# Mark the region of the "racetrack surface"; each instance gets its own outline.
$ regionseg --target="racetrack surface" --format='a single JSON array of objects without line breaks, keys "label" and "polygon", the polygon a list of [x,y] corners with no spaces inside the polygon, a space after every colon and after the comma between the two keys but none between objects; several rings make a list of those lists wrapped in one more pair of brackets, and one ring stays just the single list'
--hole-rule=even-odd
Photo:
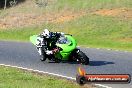
[{"label": "racetrack surface", "polygon": [[[2,64],[13,65],[22,67],[29,68],[36,70],[44,71],[62,75],[75,78],[79,64],[75,63],[67,63],[69,62],[61,63],[57,63],[41,62],[39,59],[39,55],[37,51],[35,46],[30,43],[26,42],[15,42],[5,41],[1,41],[0,44],[0,64]],[[83,66],[86,70],[88,74],[109,74],[128,74],[132,75],[132,52],[116,51],[102,49],[86,48],[80,48],[90,59],[90,65],[84,66],[83,64]],[[132,88],[132,83],[128,84],[102,84],[114,88]]]}]

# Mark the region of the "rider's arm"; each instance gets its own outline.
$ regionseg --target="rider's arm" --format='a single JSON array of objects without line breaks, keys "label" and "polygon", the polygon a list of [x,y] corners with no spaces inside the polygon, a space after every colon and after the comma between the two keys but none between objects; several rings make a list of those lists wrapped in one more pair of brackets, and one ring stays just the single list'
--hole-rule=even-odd
[{"label": "rider's arm", "polygon": [[64,33],[62,32],[55,32],[58,34],[62,36],[64,36]]}]

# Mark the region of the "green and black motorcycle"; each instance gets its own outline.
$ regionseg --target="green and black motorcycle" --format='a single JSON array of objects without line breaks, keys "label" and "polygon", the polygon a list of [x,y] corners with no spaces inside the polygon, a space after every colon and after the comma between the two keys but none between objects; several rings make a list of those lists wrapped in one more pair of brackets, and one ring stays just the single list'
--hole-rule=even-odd
[{"label": "green and black motorcycle", "polygon": [[[66,34],[62,37],[60,37],[56,43],[56,45],[59,49],[59,51],[54,54],[54,58],[58,58],[53,60],[57,62],[58,62],[58,59],[62,61],[73,61],[78,62],[82,64],[87,65],[89,64],[89,59],[81,50],[77,48],[77,44],[76,40],[71,36],[73,35]],[[36,44],[38,35],[32,35],[34,36],[30,36],[30,40],[35,46]],[[44,52],[43,54],[43,58],[42,56],[41,61],[45,61],[48,57],[49,60],[51,60],[51,57],[50,56],[45,54]]]}]

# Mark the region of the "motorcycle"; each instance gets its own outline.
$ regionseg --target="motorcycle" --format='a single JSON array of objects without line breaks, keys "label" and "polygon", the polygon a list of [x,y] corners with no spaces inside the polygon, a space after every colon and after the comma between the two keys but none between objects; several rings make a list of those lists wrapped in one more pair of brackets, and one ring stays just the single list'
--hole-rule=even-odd
[{"label": "motorcycle", "polygon": [[[45,61],[47,59],[52,60],[56,62],[65,61],[73,61],[78,62],[82,64],[87,65],[89,64],[89,59],[81,50],[77,48],[77,44],[76,40],[71,36],[73,35],[66,34],[65,35],[60,37],[56,43],[57,48],[56,48],[52,51],[55,51],[55,53],[51,55],[48,55],[43,51],[42,55],[40,60],[43,61]],[[34,36],[30,36],[30,40],[32,44],[33,43],[35,46],[37,42],[37,39],[38,35],[32,35]]]}]

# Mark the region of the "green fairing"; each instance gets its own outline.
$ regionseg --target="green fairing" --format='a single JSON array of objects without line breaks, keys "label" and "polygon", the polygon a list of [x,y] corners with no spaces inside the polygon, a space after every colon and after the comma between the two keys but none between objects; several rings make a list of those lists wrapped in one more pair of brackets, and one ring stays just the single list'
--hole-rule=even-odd
[{"label": "green fairing", "polygon": [[68,35],[65,35],[66,38],[71,41],[69,44],[58,44],[56,45],[60,47],[64,50],[59,53],[61,54],[63,58],[61,59],[65,60],[68,60],[69,56],[74,49],[76,48],[77,44],[75,40],[72,36]]},{"label": "green fairing", "polygon": [[[68,60],[69,58],[69,56],[74,49],[76,48],[77,44],[76,40],[70,35],[65,35],[65,36],[70,42],[67,44],[56,44],[57,46],[62,48],[63,50],[59,53],[58,53],[54,56],[58,58],[62,57],[62,60]],[[39,35],[34,35],[30,37],[30,41],[35,45],[36,45],[37,37]]]}]

